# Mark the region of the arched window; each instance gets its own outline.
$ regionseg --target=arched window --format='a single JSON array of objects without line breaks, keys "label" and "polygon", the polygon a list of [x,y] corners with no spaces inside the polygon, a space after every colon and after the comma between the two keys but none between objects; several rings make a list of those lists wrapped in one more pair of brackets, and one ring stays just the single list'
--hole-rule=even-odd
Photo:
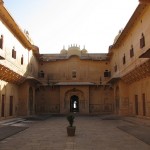
[{"label": "arched window", "polygon": [[16,52],[15,47],[13,47],[12,52],[12,58],[16,59]]},{"label": "arched window", "polygon": [[44,75],[44,71],[41,70],[39,74],[40,79],[41,78],[44,78],[45,74]]},{"label": "arched window", "polygon": [[140,43],[140,48],[143,48],[145,45],[145,38],[143,33],[141,34]]},{"label": "arched window", "polygon": [[76,71],[74,69],[72,72],[72,78],[76,78]]},{"label": "arched window", "polygon": [[127,63],[126,62],[126,58],[124,53],[123,60],[123,64]]},{"label": "arched window", "polygon": [[131,45],[130,53],[130,57],[133,57],[134,56],[134,52],[133,45]]},{"label": "arched window", "polygon": [[3,49],[3,35],[1,35],[0,42],[0,49]]},{"label": "arched window", "polygon": [[23,56],[22,54],[21,61],[21,65],[23,65]]},{"label": "arched window", "polygon": [[114,69],[115,72],[117,72],[117,64],[115,64]]}]

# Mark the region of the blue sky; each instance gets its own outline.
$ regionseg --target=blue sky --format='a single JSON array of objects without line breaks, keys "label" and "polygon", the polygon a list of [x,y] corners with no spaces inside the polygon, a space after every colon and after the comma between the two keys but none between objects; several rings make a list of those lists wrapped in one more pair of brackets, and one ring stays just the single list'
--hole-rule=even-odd
[{"label": "blue sky", "polygon": [[138,0],[76,0],[4,0],[4,4],[7,9],[20,27],[24,30],[28,30],[30,36],[33,40],[35,45],[37,45],[40,49],[40,53],[59,53],[63,46],[68,50],[68,45],[75,44],[80,45],[81,49],[85,46],[89,53],[105,53],[108,51],[108,47],[112,44],[115,37],[118,33],[120,29],[124,28],[137,6],[138,4]]}]

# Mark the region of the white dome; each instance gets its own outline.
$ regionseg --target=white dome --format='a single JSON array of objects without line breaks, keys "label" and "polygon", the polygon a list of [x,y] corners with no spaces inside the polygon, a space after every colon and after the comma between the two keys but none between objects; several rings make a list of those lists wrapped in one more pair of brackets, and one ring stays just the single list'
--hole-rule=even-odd
[{"label": "white dome", "polygon": [[114,41],[115,44],[121,34],[122,32],[122,30],[119,30],[119,32],[115,38]]},{"label": "white dome", "polygon": [[60,54],[67,54],[67,50],[63,49],[60,51]]},{"label": "white dome", "polygon": [[86,49],[82,49],[81,52],[82,54],[86,54],[88,51]]}]

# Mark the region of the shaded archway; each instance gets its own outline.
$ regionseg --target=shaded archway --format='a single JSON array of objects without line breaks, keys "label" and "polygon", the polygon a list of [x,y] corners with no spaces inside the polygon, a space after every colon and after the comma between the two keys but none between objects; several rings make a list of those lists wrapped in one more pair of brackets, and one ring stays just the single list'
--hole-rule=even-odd
[{"label": "shaded archway", "polygon": [[72,97],[71,95],[70,102],[70,112],[79,112],[79,97],[75,95],[73,95]]}]

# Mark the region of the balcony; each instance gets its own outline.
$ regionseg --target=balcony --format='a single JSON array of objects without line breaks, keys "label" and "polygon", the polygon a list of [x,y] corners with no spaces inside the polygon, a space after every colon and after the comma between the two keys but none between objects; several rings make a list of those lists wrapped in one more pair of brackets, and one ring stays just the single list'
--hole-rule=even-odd
[{"label": "balcony", "polygon": [[22,83],[25,79],[24,77],[16,73],[12,70],[3,65],[0,64],[0,80],[4,80],[4,81],[16,84],[18,84]]},{"label": "balcony", "polygon": [[134,69],[127,73],[123,76],[122,76],[121,80],[122,79],[125,83],[130,84],[136,81],[140,81],[139,80],[144,78],[150,75],[150,60],[145,61],[143,64],[141,64],[138,66],[134,68]]},{"label": "balcony", "polygon": [[146,52],[139,56],[139,58],[150,58],[150,47]]}]

